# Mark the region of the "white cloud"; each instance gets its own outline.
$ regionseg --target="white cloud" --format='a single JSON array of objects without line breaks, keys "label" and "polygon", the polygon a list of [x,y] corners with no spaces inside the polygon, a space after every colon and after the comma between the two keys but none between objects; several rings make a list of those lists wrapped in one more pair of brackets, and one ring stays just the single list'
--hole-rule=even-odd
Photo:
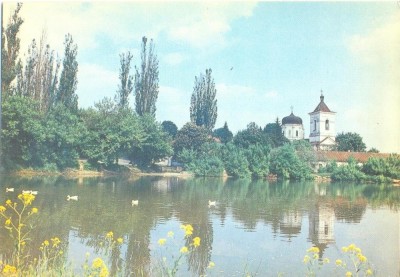
[{"label": "white cloud", "polygon": [[164,56],[163,59],[168,65],[174,66],[179,64],[183,62],[186,58],[182,53],[174,52],[175,53],[170,53]]},{"label": "white cloud", "polygon": [[384,152],[400,152],[400,130],[398,127],[398,120],[400,117],[400,52],[400,10],[393,17],[389,17],[385,24],[371,29],[368,33],[355,35],[348,40],[348,47],[360,68],[368,72],[367,78],[373,77],[373,82],[367,79],[359,81],[362,84],[369,84],[362,93],[361,100],[356,103],[357,106],[353,113],[348,113],[349,116],[354,116],[353,124],[357,124],[361,134],[365,139],[367,147],[375,147]]},{"label": "white cloud", "polygon": [[99,102],[101,100],[105,97],[112,97],[115,95],[118,88],[118,72],[110,71],[98,65],[94,64],[80,64],[78,71],[78,86],[77,93],[79,97],[79,103],[80,107],[85,107],[92,106],[95,102]]}]

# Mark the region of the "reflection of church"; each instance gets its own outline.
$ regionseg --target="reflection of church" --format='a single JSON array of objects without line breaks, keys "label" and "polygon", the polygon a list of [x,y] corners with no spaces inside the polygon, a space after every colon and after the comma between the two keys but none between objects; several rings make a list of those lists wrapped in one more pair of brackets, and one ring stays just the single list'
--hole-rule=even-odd
[{"label": "reflection of church", "polygon": [[334,229],[335,215],[333,207],[325,203],[317,203],[314,209],[309,212],[309,238],[315,246],[319,247],[320,251],[321,251],[320,256],[322,257],[324,249],[328,246],[327,245],[334,242]]},{"label": "reflection of church", "polygon": [[292,237],[294,237],[301,233],[302,215],[300,211],[292,210],[293,211],[288,211],[284,212],[282,220],[280,222],[280,233],[289,238],[289,242]]},{"label": "reflection of church", "polygon": [[[336,113],[330,110],[324,101],[324,96],[321,90],[320,102],[317,106],[313,111],[309,113],[310,117],[310,130],[309,141],[315,150],[331,150],[335,145],[335,139],[336,135],[335,126],[335,115]],[[283,118],[282,121],[282,131],[283,135],[291,141],[297,140],[304,139],[304,129],[301,118],[293,114],[293,108],[290,115]]]}]

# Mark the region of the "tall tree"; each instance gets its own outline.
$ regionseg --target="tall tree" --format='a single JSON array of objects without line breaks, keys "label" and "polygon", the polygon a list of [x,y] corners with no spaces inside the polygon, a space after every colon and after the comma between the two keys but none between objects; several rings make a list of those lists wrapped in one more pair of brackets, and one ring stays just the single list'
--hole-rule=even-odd
[{"label": "tall tree", "polygon": [[279,118],[276,118],[276,119],[275,123],[269,123],[265,126],[264,131],[267,135],[267,136],[271,141],[273,147],[276,147],[284,145],[284,144],[289,142],[289,140],[283,135],[281,125]]},{"label": "tall tree", "polygon": [[117,105],[121,108],[127,108],[129,103],[128,104],[129,99],[128,98],[131,93],[132,93],[133,89],[133,77],[130,73],[132,56],[129,50],[126,54],[124,53],[120,55],[120,62],[121,66],[119,75],[120,81],[121,82],[119,86],[119,88],[117,92],[116,99]]},{"label": "tall tree", "polygon": [[336,136],[337,150],[340,151],[362,152],[366,152],[366,146],[362,139],[360,135],[356,133],[349,132],[347,133],[343,133],[339,134]]},{"label": "tall tree", "polygon": [[176,124],[171,121],[163,121],[161,124],[163,131],[170,135],[172,137],[170,138],[175,138],[176,135],[178,131]]},{"label": "tall tree", "polygon": [[78,45],[74,44],[71,34],[67,34],[64,41],[65,49],[63,63],[63,67],[60,78],[59,87],[55,99],[56,103],[61,103],[65,105],[65,106],[72,111],[77,111],[78,107],[78,97],[75,92],[77,87],[77,81],[78,63],[76,59],[77,57],[77,46]]},{"label": "tall tree", "polygon": [[3,97],[10,93],[11,84],[17,75],[18,69],[21,65],[20,59],[17,63],[17,58],[19,54],[20,46],[20,38],[18,38],[19,29],[23,22],[23,19],[19,15],[20,10],[22,6],[22,3],[18,3],[13,15],[10,19],[6,29],[2,28],[2,33],[1,48],[2,52],[1,63],[1,82],[2,80],[1,88]]},{"label": "tall tree", "polygon": [[136,69],[135,80],[135,108],[138,115],[142,116],[145,114],[150,114],[151,116],[155,116],[156,108],[156,102],[158,97],[159,87],[158,83],[159,81],[158,60],[156,55],[154,52],[154,45],[152,40],[150,40],[150,44],[147,49],[147,38],[143,36],[142,40],[141,63],[140,73],[137,67]]},{"label": "tall tree", "polygon": [[201,74],[199,77],[195,77],[195,83],[191,99],[190,114],[191,121],[198,126],[204,127],[210,131],[214,128],[217,117],[217,107],[216,92],[214,80],[211,75],[212,71],[211,69],[207,69],[205,75]]},{"label": "tall tree", "polygon": [[224,126],[221,128],[216,129],[213,131],[213,135],[214,137],[219,139],[222,143],[226,143],[225,144],[229,142],[233,139],[233,135],[231,131],[230,131],[228,127],[227,122],[225,122]]}]

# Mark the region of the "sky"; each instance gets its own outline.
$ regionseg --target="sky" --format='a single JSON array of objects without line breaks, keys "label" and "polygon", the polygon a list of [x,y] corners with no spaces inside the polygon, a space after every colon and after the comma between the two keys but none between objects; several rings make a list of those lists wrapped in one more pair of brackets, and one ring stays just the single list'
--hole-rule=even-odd
[{"label": "sky", "polygon": [[[30,1],[23,4],[21,15],[24,20],[20,33],[21,43],[20,56],[24,62],[28,47],[34,37],[38,42],[44,29],[48,43],[62,60],[64,49],[63,42],[66,34],[70,33],[78,47],[78,88],[79,106],[84,108],[92,106],[106,97],[114,97],[119,85],[120,54],[130,51],[133,55],[133,65],[140,66],[140,48],[143,35],[153,40],[159,63],[159,92],[156,115],[157,121],[171,120],[180,128],[190,120],[190,98],[193,91],[195,77],[205,73],[206,69],[211,68],[217,91],[218,116],[215,128],[223,127],[225,121],[233,133],[245,129],[248,123],[254,122],[263,127],[290,114],[292,105],[294,114],[302,118],[307,139],[310,131],[310,113],[318,105],[322,89],[327,106],[336,113],[336,133],[353,132],[360,134],[369,149],[373,146],[383,152],[400,152],[400,2],[296,2],[214,1],[190,2],[156,1],[146,2],[131,1],[117,2],[97,1],[81,2],[77,1],[35,2]],[[16,2],[3,2],[3,14],[5,25],[16,6]],[[130,103],[134,107],[133,97]]]}]

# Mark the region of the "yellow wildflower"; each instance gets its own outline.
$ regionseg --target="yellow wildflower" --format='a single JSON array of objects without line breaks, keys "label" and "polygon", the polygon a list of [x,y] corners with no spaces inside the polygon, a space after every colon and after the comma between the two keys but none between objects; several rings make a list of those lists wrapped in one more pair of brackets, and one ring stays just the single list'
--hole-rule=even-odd
[{"label": "yellow wildflower", "polygon": [[215,263],[211,261],[210,260],[208,267],[209,268],[211,269],[212,268],[215,266]]},{"label": "yellow wildflower", "polygon": [[348,252],[349,250],[349,248],[347,247],[342,247],[342,251],[344,252]]},{"label": "yellow wildflower", "polygon": [[25,193],[26,194],[22,194],[18,195],[18,198],[23,201],[24,205],[26,206],[30,205],[35,198],[35,196],[34,195]]},{"label": "yellow wildflower", "polygon": [[361,249],[357,247],[354,249],[356,251],[354,252],[361,253]]},{"label": "yellow wildflower", "polygon": [[354,251],[356,248],[355,244],[351,244],[348,246],[348,250],[350,251]]},{"label": "yellow wildflower", "polygon": [[8,226],[11,224],[11,218],[9,218],[5,221],[5,225]]},{"label": "yellow wildflower", "polygon": [[337,259],[335,263],[336,263],[337,266],[342,266],[343,262],[342,260],[338,259]]},{"label": "yellow wildflower", "polygon": [[38,213],[38,209],[36,208],[32,208],[31,213],[33,214]]},{"label": "yellow wildflower", "polygon": [[158,240],[158,244],[161,246],[165,244],[166,243],[166,239],[164,238],[162,238]]},{"label": "yellow wildflower", "polygon": [[113,237],[113,232],[111,231],[106,234],[106,238],[108,238],[112,239]]},{"label": "yellow wildflower", "polygon": [[59,255],[62,255],[63,253],[63,251],[61,249],[59,252]]},{"label": "yellow wildflower", "polygon": [[57,237],[55,237],[51,239],[53,244],[53,247],[57,247],[60,243],[61,242],[59,238]]},{"label": "yellow wildflower", "polygon": [[367,269],[366,271],[366,275],[371,276],[369,275],[373,275],[373,271],[371,269]]},{"label": "yellow wildflower", "polygon": [[12,206],[10,205],[12,205],[12,201],[9,199],[7,200],[6,201],[6,205]]},{"label": "yellow wildflower", "polygon": [[310,257],[307,255],[305,255],[303,261],[306,265],[310,260]]},{"label": "yellow wildflower", "polygon": [[42,243],[46,246],[49,246],[49,242],[50,241],[46,240]]},{"label": "yellow wildflower", "polygon": [[7,210],[6,209],[4,206],[0,206],[0,213],[2,213]]},{"label": "yellow wildflower", "polygon": [[360,253],[358,253],[357,256],[360,262],[366,262],[367,260],[367,258],[363,255]]},{"label": "yellow wildflower", "polygon": [[123,238],[118,238],[117,241],[120,245],[121,244],[123,243]]},{"label": "yellow wildflower", "polygon": [[312,247],[308,249],[307,252],[319,253],[320,251],[318,247]]},{"label": "yellow wildflower", "polygon": [[167,236],[172,238],[174,236],[174,232],[170,231],[167,233]]},{"label": "yellow wildflower", "polygon": [[100,272],[99,277],[105,277],[109,276],[109,273],[107,268],[104,264],[103,267],[102,267]]},{"label": "yellow wildflower", "polygon": [[7,273],[12,274],[17,272],[16,267],[6,264],[3,269],[3,273]]},{"label": "yellow wildflower", "polygon": [[193,229],[192,225],[188,224],[186,225],[181,225],[181,230],[182,228],[185,232],[185,236],[187,237],[193,234]]},{"label": "yellow wildflower", "polygon": [[193,246],[196,247],[200,246],[200,244],[201,238],[199,237],[195,237],[193,240]]},{"label": "yellow wildflower", "polygon": [[348,271],[347,271],[345,275],[347,277],[351,277],[352,276],[352,272]]},{"label": "yellow wildflower", "polygon": [[92,267],[96,269],[97,268],[102,268],[104,265],[104,263],[102,259],[100,258],[95,258],[92,263]]},{"label": "yellow wildflower", "polygon": [[188,248],[185,246],[181,248],[180,251],[182,253],[187,253],[188,252]]}]

